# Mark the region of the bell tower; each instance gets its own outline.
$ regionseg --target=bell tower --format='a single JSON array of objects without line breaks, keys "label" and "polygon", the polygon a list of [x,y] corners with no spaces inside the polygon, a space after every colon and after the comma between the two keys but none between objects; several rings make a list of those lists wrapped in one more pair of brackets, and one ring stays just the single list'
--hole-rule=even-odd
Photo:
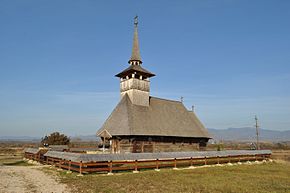
[{"label": "bell tower", "polygon": [[137,15],[134,19],[134,32],[133,43],[132,54],[130,60],[128,61],[129,65],[129,67],[115,76],[120,78],[120,85],[121,99],[127,93],[131,101],[134,105],[149,106],[149,98],[150,86],[150,82],[149,78],[155,76],[154,74],[148,71],[141,67],[142,62],[140,54],[138,35],[138,17]]}]

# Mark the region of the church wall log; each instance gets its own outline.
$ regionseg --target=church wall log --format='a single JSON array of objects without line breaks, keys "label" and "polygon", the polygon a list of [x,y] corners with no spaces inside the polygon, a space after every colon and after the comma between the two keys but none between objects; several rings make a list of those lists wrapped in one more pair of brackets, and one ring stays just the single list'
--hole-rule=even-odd
[{"label": "church wall log", "polygon": [[200,139],[184,139],[184,140],[177,138],[155,138],[149,137],[150,139],[149,141],[147,136],[147,138],[143,136],[139,139],[133,138],[135,139],[129,139],[125,137],[122,137],[122,139],[112,139],[112,143],[111,152],[114,153],[133,153],[154,152],[174,152],[195,151],[204,150],[206,146],[201,146],[199,142],[200,142]]}]

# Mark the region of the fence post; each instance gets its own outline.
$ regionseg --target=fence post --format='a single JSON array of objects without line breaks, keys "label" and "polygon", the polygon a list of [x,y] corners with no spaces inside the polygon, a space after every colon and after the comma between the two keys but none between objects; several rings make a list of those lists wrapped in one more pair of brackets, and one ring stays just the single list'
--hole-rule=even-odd
[{"label": "fence post", "polygon": [[80,161],[79,166],[79,174],[76,176],[83,176],[82,171],[82,161]]},{"label": "fence post", "polygon": [[256,161],[254,162],[259,163],[259,161],[258,160],[260,156],[261,158],[261,155],[259,154],[255,154],[255,159]]},{"label": "fence post", "polygon": [[155,171],[160,171],[159,166],[159,161],[160,160],[156,159],[156,167]]},{"label": "fence post", "polygon": [[235,162],[235,159],[234,161],[235,157],[234,156],[232,161],[232,156],[228,156],[228,164],[226,164],[230,166],[234,165],[230,162]]},{"label": "fence post", "polygon": [[61,163],[62,159],[59,159],[57,164],[58,168],[57,170],[60,171],[61,169]]},{"label": "fence post", "polygon": [[72,173],[71,170],[71,160],[69,160],[68,163],[68,171],[65,173]]},{"label": "fence post", "polygon": [[190,164],[189,168],[194,168],[193,163],[193,158],[191,156],[190,160]]},{"label": "fence post", "polygon": [[172,169],[176,170],[177,168],[177,159],[175,157],[174,162],[174,168]]},{"label": "fence post", "polygon": [[109,161],[109,171],[107,175],[113,175],[112,170],[112,161],[113,160]]},{"label": "fence post", "polygon": [[134,169],[133,173],[139,173],[138,168],[138,160],[135,160],[134,165]]}]

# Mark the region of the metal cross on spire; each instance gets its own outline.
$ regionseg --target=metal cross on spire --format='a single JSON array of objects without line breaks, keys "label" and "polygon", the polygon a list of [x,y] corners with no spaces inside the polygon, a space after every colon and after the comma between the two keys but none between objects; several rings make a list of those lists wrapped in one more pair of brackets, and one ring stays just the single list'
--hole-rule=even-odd
[{"label": "metal cross on spire", "polygon": [[138,16],[137,14],[134,18],[134,24],[136,28],[138,24]]}]

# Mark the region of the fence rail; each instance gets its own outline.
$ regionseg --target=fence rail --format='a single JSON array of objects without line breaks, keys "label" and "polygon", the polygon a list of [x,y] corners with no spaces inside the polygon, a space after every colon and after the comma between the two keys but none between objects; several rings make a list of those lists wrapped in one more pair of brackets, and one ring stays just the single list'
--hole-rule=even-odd
[{"label": "fence rail", "polygon": [[[182,157],[174,156],[170,158],[168,155],[185,155],[180,152],[171,152],[171,154],[159,154],[160,156],[156,158],[149,158],[155,156],[147,154],[145,155],[140,154],[132,155],[128,155],[129,160],[123,160],[124,156],[116,155],[114,160],[110,159],[104,161],[104,159],[96,160],[95,158],[92,160],[85,159],[84,161],[76,159],[78,156],[87,155],[85,154],[80,154],[64,152],[58,152],[59,153],[52,152],[48,152],[44,154],[29,152],[25,152],[25,158],[39,162],[43,164],[53,165],[58,168],[65,169],[69,171],[73,171],[78,172],[81,174],[85,173],[100,172],[105,172],[110,173],[120,171],[134,171],[136,172],[145,169],[154,169],[158,170],[161,168],[168,168],[189,167],[205,165],[209,165],[231,163],[254,161],[260,161],[269,159],[271,155],[271,151],[267,150],[253,151],[241,151],[237,150],[235,151],[213,152],[193,152],[186,155],[197,155],[196,157]],[[66,156],[60,156],[59,157],[60,153]],[[109,158],[111,157],[107,155],[103,155]],[[147,157],[150,159],[143,159]],[[99,156],[100,159],[100,155],[95,155]],[[71,157],[69,156],[71,153]],[[73,158],[75,159],[68,159]]]}]

